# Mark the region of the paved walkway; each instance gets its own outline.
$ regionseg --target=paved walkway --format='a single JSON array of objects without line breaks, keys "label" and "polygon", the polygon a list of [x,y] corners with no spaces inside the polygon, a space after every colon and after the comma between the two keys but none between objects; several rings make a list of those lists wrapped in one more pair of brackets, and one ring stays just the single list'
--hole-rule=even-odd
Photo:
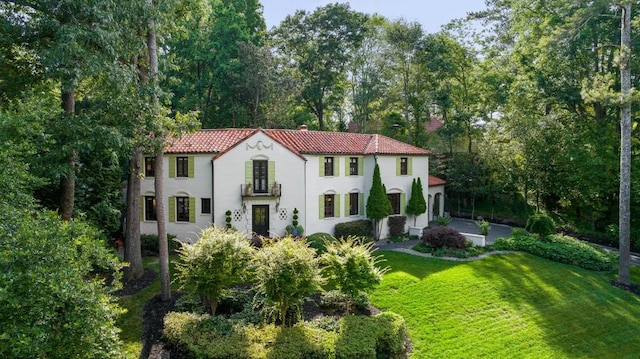
[{"label": "paved walkway", "polygon": [[[489,233],[485,238],[487,245],[494,243],[495,239],[502,237],[507,237],[511,235],[512,227],[506,225],[490,223],[491,229]],[[453,218],[448,226],[455,229],[460,232],[474,234],[480,234],[477,226],[473,220]],[[391,243],[381,240],[375,246],[381,250],[397,250],[405,252],[410,249],[415,245],[421,241],[419,240],[410,240],[405,242]],[[640,253],[631,253],[631,264],[633,265],[640,266]],[[596,245],[604,250],[618,252],[617,248],[608,247],[600,245]]]}]

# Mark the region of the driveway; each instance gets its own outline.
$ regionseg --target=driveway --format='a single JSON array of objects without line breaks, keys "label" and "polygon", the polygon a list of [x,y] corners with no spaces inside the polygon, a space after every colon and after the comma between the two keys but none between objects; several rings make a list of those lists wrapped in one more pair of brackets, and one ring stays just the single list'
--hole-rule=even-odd
[{"label": "driveway", "polygon": [[[478,227],[475,222],[472,220],[456,218],[452,218],[451,223],[447,226],[455,229],[460,232],[474,234],[480,234]],[[502,237],[509,237],[512,231],[512,227],[506,225],[491,223],[490,226],[491,227],[489,233],[485,238],[486,244],[489,245],[494,243],[495,239]]]}]

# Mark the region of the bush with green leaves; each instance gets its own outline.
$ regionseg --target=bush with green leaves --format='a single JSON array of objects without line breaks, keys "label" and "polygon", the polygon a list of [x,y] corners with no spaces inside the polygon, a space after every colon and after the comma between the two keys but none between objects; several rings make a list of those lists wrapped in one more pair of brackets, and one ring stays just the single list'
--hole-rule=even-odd
[{"label": "bush with green leaves", "polygon": [[489,233],[491,229],[490,223],[487,221],[483,219],[476,221],[475,223],[481,235],[487,236]]},{"label": "bush with green leaves", "polygon": [[608,253],[587,243],[571,237],[558,234],[542,237],[539,239],[520,232],[514,232],[511,237],[505,238],[498,238],[494,243],[494,248],[498,250],[514,250],[526,252],[544,258],[559,262],[573,265],[591,270],[600,271],[609,271],[615,269],[615,264],[618,254]]},{"label": "bush with green leaves", "polygon": [[[159,247],[158,236],[155,234],[140,234],[141,245],[141,249],[143,253],[151,254],[156,255],[159,253]],[[167,234],[169,252],[172,253],[178,250],[181,246],[180,241],[177,240],[175,235],[171,234]]]},{"label": "bush with green leaves", "polygon": [[436,219],[436,224],[439,226],[447,226],[452,220],[453,219],[449,216],[447,215],[445,216],[438,216]]},{"label": "bush with green leaves", "polygon": [[373,243],[362,243],[361,240],[355,237],[348,237],[345,239],[326,244],[327,251],[322,255],[321,260],[323,267],[323,272],[330,281],[335,284],[338,290],[347,296],[347,310],[351,307],[352,303],[360,296],[362,292],[366,292],[372,289],[381,282],[383,273],[388,269],[379,267],[380,257],[372,256],[372,249]]},{"label": "bush with green leaves", "polygon": [[182,290],[206,296],[209,302],[211,312],[215,313],[219,301],[226,289],[232,285],[244,282],[248,277],[248,268],[253,256],[253,250],[248,239],[241,233],[231,230],[213,226],[203,230],[195,244],[183,243],[182,247],[178,250],[179,260],[176,265],[176,277]]},{"label": "bush with green leaves", "polygon": [[121,311],[114,298],[109,292],[118,287],[104,283],[104,278],[111,276],[120,278],[121,264],[112,250],[108,249],[99,231],[81,220],[65,221],[52,212],[20,211],[13,207],[2,205],[0,199],[0,208],[3,214],[0,220],[0,333],[0,358],[112,358],[121,357],[121,343],[115,321]]},{"label": "bush with green leaves", "polygon": [[355,221],[347,222],[336,224],[335,229],[335,238],[345,238],[351,236],[360,237],[369,239],[373,239],[373,225],[371,220],[359,220]]},{"label": "bush with green leaves", "polygon": [[331,242],[336,241],[336,238],[329,234],[320,232],[319,233],[315,233],[306,237],[306,241],[311,248],[315,249],[318,255],[320,255],[326,251],[326,244]]},{"label": "bush with green leaves", "polygon": [[304,297],[320,290],[323,279],[320,272],[319,261],[315,256],[315,250],[309,247],[306,241],[300,240],[287,236],[287,237],[265,246],[256,253],[253,262],[255,269],[255,289],[257,302],[268,310],[272,308],[284,327],[287,323],[287,314],[291,309],[295,310],[299,308]]},{"label": "bush with green leaves", "polygon": [[163,334],[169,342],[190,352],[194,357],[215,359],[230,358],[299,358],[322,359],[398,358],[406,357],[407,332],[404,320],[401,316],[390,312],[384,312],[372,317],[362,316],[347,316],[339,319],[337,323],[333,320],[315,321],[311,323],[302,322],[290,327],[277,327],[272,324],[261,325],[238,322],[221,317],[172,312],[165,316]]},{"label": "bush with green leaves", "polygon": [[544,236],[552,234],[556,232],[555,228],[555,224],[552,218],[545,214],[541,213],[536,214],[532,215],[528,218],[526,223],[525,228],[528,232]]},{"label": "bush with green leaves", "polygon": [[466,247],[466,238],[456,230],[449,227],[438,226],[438,227],[431,228],[423,233],[422,240],[425,245],[438,249],[442,248],[463,249]]}]

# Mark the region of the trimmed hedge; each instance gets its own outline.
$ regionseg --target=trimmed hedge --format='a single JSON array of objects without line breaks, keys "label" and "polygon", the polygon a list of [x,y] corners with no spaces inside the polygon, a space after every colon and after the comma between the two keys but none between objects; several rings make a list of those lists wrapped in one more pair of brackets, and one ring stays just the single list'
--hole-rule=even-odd
[{"label": "trimmed hedge", "polygon": [[[140,234],[141,248],[143,255],[158,255],[159,249],[158,236],[154,234]],[[167,234],[168,245],[169,253],[176,253],[174,252],[182,246],[179,241],[175,240],[176,236],[172,234]]]},{"label": "trimmed hedge", "polygon": [[609,271],[615,269],[615,262],[618,254],[608,253],[600,249],[593,247],[587,243],[571,237],[558,234],[537,238],[521,233],[516,233],[508,238],[498,238],[494,243],[494,248],[498,250],[512,250],[521,251],[562,263],[570,264],[587,269],[597,271]]},{"label": "trimmed hedge", "polygon": [[276,358],[345,359],[406,357],[406,341],[407,335],[404,319],[396,314],[387,312],[371,317],[350,315],[340,319],[338,331],[331,331],[306,323],[299,323],[292,327],[284,328],[270,324],[266,325],[247,324],[241,321],[233,321],[221,317],[171,312],[165,316],[164,336],[171,343],[187,350],[196,358]]},{"label": "trimmed hedge", "polygon": [[526,223],[525,228],[528,232],[545,236],[552,234],[556,232],[555,228],[555,224],[552,218],[545,214],[539,213],[532,215],[528,218]]},{"label": "trimmed hedge", "polygon": [[391,216],[388,218],[389,234],[392,237],[396,237],[404,235],[406,233],[405,228],[407,216]]},{"label": "trimmed hedge", "polygon": [[371,220],[358,220],[354,221],[336,224],[335,229],[335,238],[346,238],[350,236],[360,237],[364,237],[369,239],[373,239],[373,225]]},{"label": "trimmed hedge", "polygon": [[326,242],[332,242],[336,240],[334,237],[327,233],[318,232],[313,234],[306,237],[306,240],[310,247],[315,249],[318,255],[322,254],[322,253],[326,252]]}]

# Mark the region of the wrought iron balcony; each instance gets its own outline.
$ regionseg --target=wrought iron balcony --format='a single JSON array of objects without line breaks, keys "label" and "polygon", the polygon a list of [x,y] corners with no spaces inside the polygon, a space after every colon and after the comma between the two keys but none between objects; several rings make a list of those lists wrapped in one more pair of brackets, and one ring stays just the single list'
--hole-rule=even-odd
[{"label": "wrought iron balcony", "polygon": [[266,191],[259,191],[254,188],[253,184],[249,183],[250,184],[241,184],[240,188],[241,192],[241,197],[244,198],[260,197],[261,198],[280,198],[282,194],[282,185],[276,182],[273,182]]}]

